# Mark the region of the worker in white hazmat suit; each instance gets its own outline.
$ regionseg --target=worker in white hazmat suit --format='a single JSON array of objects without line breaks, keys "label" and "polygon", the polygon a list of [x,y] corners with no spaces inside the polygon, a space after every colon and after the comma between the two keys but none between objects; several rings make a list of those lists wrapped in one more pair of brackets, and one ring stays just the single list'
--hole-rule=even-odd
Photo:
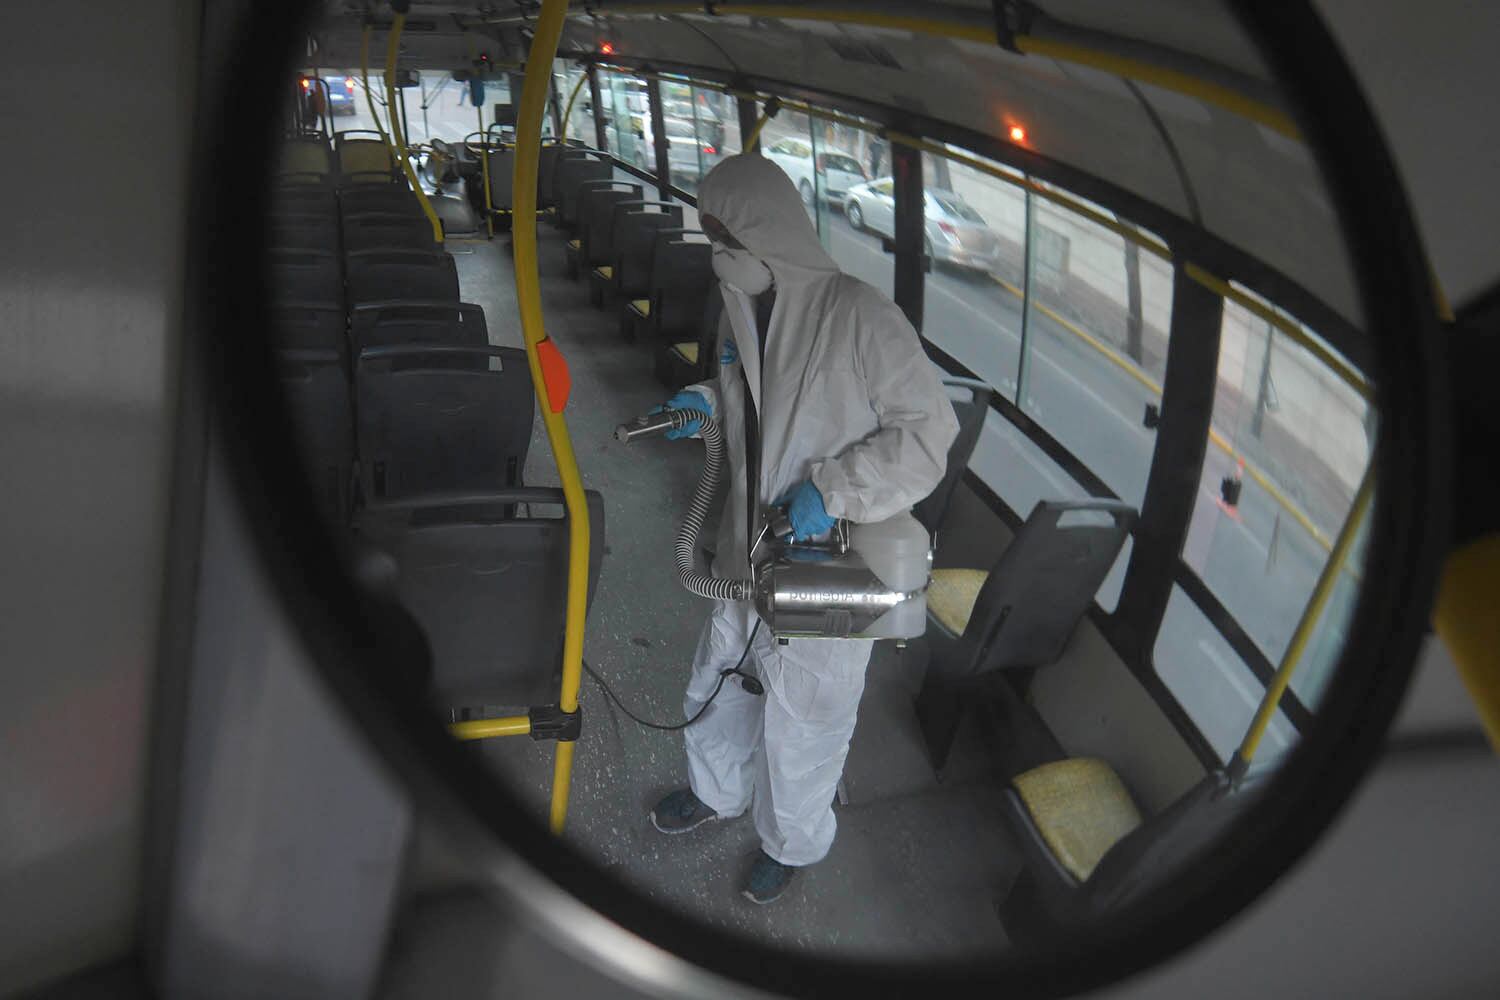
[{"label": "worker in white hazmat suit", "polygon": [[[721,423],[728,453],[728,497],[720,522],[713,572],[720,577],[748,578],[750,541],[760,535],[762,507],[786,503],[796,538],[823,537],[838,518],[874,523],[908,509],[939,485],[958,423],[941,383],[904,314],[879,291],[842,272],[823,249],[793,183],[779,167],[757,154],[723,160],[701,182],[698,205],[726,304],[719,332],[720,371],[716,379],[681,392],[667,405],[704,411]],[[652,810],[651,821],[665,833],[682,833],[711,820],[733,818],[751,807],[762,849],[751,869],[744,893],[758,903],[779,897],[797,869],[823,859],[835,838],[833,802],[852,734],[872,645],[870,640],[774,640],[750,603],[719,602],[703,628],[684,702],[689,718],[707,703],[722,679],[724,686],[698,722],[684,730],[691,786],[669,794]],[[762,681],[764,696],[751,694],[739,676],[721,676],[738,664]],[[694,433],[691,422],[673,437]]]}]

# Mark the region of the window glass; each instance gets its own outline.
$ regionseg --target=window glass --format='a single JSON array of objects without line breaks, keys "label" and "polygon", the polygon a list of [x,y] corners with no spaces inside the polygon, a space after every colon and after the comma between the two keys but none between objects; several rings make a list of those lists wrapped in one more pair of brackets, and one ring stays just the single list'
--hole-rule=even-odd
[{"label": "window glass", "polygon": [[608,151],[638,169],[655,174],[655,161],[650,138],[651,126],[645,82],[639,78],[615,71],[600,70],[599,77]]},{"label": "window glass", "polygon": [[[1262,303],[1259,312],[1225,301],[1210,445],[1183,557],[1273,664],[1280,661],[1349,511],[1373,450],[1374,415],[1363,394],[1290,334],[1313,336],[1303,325]],[[1335,660],[1357,588],[1363,550],[1358,544],[1340,573],[1333,597],[1292,681],[1293,689],[1311,708]]]},{"label": "window glass", "polygon": [[[1019,405],[1107,483],[1121,498],[1139,507],[1143,498],[1155,441],[1155,433],[1144,425],[1147,406],[1160,406],[1170,325],[1173,274],[1170,261],[1070,207],[1036,194],[1029,195],[1029,286]],[[962,242],[946,232],[933,239]]]},{"label": "window glass", "polygon": [[661,82],[662,103],[672,184],[689,193],[696,193],[701,177],[724,157],[739,151],[737,107],[733,98],[714,90],[695,87],[683,82],[664,78]]},{"label": "window glass", "polygon": [[[946,157],[923,154],[924,208],[924,248],[933,260],[925,279],[923,329],[924,337],[1014,401],[1020,356],[1023,302],[1023,259],[1026,227],[1025,192],[1018,186]],[[892,182],[887,179],[874,186],[884,196],[861,221],[879,235],[894,235],[894,206],[888,197]],[[889,175],[888,150],[878,166],[881,176]],[[1015,508],[1023,514],[1030,510],[1027,506]]]},{"label": "window glass", "polygon": [[[1264,686],[1187,594],[1174,586],[1152,654],[1157,673],[1223,762],[1227,762],[1243,739],[1264,694]],[[1294,745],[1297,733],[1279,709],[1260,743],[1254,764],[1262,768]]]},{"label": "window glass", "polygon": [[[556,76],[555,88],[559,106],[559,113],[568,115],[565,125],[565,138],[581,140],[588,146],[594,146],[597,140],[593,116],[592,99],[584,68],[577,64],[559,62],[560,71]],[[569,109],[570,98],[572,103]]]}]

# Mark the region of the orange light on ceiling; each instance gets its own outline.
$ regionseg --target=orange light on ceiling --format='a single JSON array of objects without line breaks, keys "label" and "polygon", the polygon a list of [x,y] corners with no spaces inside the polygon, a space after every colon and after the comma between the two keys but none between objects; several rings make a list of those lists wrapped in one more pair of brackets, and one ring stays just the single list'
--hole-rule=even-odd
[{"label": "orange light on ceiling", "polygon": [[604,55],[611,55],[615,52],[614,47],[610,42],[605,42],[600,44],[600,52]]},{"label": "orange light on ceiling", "polygon": [[1020,125],[1013,124],[1009,127],[1008,132],[1010,140],[1016,143],[1021,144],[1025,143],[1027,136],[1025,128]]}]

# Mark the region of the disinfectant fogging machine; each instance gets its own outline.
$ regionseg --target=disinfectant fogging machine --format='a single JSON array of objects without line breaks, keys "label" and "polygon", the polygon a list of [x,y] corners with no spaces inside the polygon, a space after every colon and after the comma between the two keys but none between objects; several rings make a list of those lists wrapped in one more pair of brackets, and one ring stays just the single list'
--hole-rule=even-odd
[{"label": "disinfectant fogging machine", "polygon": [[622,443],[657,436],[697,420],[705,449],[705,463],[687,513],[675,539],[675,556],[680,582],[690,592],[707,598],[754,602],[761,618],[777,638],[860,638],[905,640],[923,635],[926,622],[926,594],[931,572],[932,550],[930,535],[909,511],[876,523],[856,524],[839,519],[826,542],[794,542],[785,509],[770,507],[762,511],[762,529],[750,552],[751,579],[718,578],[698,569],[695,560],[699,535],[721,485],[725,461],[723,433],[714,420],[697,411],[665,409],[618,426],[614,435]]}]

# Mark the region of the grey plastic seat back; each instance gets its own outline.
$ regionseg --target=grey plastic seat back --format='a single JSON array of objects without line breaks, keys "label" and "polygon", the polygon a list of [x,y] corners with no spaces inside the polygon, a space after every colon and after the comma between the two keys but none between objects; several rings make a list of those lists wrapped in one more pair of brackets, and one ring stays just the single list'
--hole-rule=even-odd
[{"label": "grey plastic seat back", "polygon": [[581,189],[585,184],[611,181],[614,168],[610,162],[592,158],[568,156],[559,161],[557,180],[558,215],[560,224],[569,231],[573,231],[578,224]]},{"label": "grey plastic seat back", "polygon": [[651,302],[651,323],[660,338],[674,340],[696,340],[709,293],[719,294],[718,283],[713,274],[710,245],[704,240],[692,239],[693,234],[662,231],[657,233],[653,251],[649,298]]},{"label": "grey plastic seat back", "polygon": [[430,223],[420,212],[416,214],[388,212],[342,216],[343,243],[346,250],[351,251],[385,248],[403,248],[432,249],[442,246],[434,238]]},{"label": "grey plastic seat back", "polygon": [[932,494],[917,504],[913,511],[918,520],[931,532],[936,532],[944,521],[954,492],[967,467],[983,427],[994,390],[986,383],[965,379],[944,379],[944,383],[950,390],[950,397],[959,425],[959,431],[948,452],[944,477]]},{"label": "grey plastic seat back", "polygon": [[330,216],[277,213],[270,216],[268,223],[267,244],[270,249],[313,250],[336,252],[340,249],[340,227],[336,217]]},{"label": "grey plastic seat back", "polygon": [[[561,489],[515,488],[451,497],[438,496],[367,509],[359,517],[360,532],[391,555],[398,569],[398,597],[425,631],[432,653],[432,696],[437,708],[494,706],[520,709],[557,703],[566,605],[569,533]],[[595,490],[585,492],[591,527],[589,590],[592,597],[605,545],[603,500]],[[504,516],[500,512],[525,503],[525,517]]]},{"label": "grey plastic seat back", "polygon": [[271,249],[268,254],[268,290],[274,302],[293,302],[322,304],[342,310],[344,301],[344,290],[338,254],[325,250]]},{"label": "grey plastic seat back", "polygon": [[392,184],[364,184],[344,189],[339,193],[339,205],[340,215],[345,218],[357,215],[392,215],[413,216],[425,219],[425,215],[415,194],[405,187]]},{"label": "grey plastic seat back", "polygon": [[353,418],[348,381],[339,352],[326,349],[285,349],[277,351],[277,365],[286,412],[295,432],[295,444],[318,505],[330,522],[340,524],[347,520],[351,505],[354,446]]},{"label": "grey plastic seat back", "polygon": [[628,299],[649,297],[653,255],[657,234],[661,230],[672,230],[682,234],[682,206],[662,206],[658,203],[644,203],[641,208],[622,211],[623,204],[614,206],[619,228],[615,238],[616,252],[617,281],[621,294]]},{"label": "grey plastic seat back", "polygon": [[479,348],[488,347],[489,341],[483,308],[473,304],[438,301],[383,301],[357,305],[350,312],[351,343],[356,351],[374,347],[422,344]]},{"label": "grey plastic seat back", "polygon": [[341,365],[348,354],[346,327],[346,313],[341,305],[324,302],[278,301],[270,306],[272,344],[279,350],[336,352]]},{"label": "grey plastic seat back", "polygon": [[506,148],[487,150],[489,162],[488,172],[490,191],[490,200],[492,208],[507,210],[513,208],[513,191],[515,160],[514,148]]},{"label": "grey plastic seat back", "polygon": [[362,495],[367,504],[452,491],[484,491],[519,486],[529,448],[534,410],[534,395],[525,351],[516,348],[413,345],[363,349],[357,359],[355,374]]},{"label": "grey plastic seat back", "polygon": [[388,300],[417,300],[458,303],[461,296],[454,258],[445,252],[410,249],[377,249],[352,252],[344,257],[348,301],[352,307]]},{"label": "grey plastic seat back", "polygon": [[1134,507],[1117,500],[1089,499],[1077,501],[1040,501],[997,561],[980,591],[961,641],[965,649],[957,662],[944,665],[970,677],[996,670],[1042,667],[1056,661],[1108,573],[1138,516]]},{"label": "grey plastic seat back", "polygon": [[585,185],[582,190],[579,214],[579,236],[581,243],[580,262],[585,268],[609,264],[613,256],[612,241],[613,207],[620,202],[641,200],[641,184],[622,182],[610,182],[606,185]]}]

